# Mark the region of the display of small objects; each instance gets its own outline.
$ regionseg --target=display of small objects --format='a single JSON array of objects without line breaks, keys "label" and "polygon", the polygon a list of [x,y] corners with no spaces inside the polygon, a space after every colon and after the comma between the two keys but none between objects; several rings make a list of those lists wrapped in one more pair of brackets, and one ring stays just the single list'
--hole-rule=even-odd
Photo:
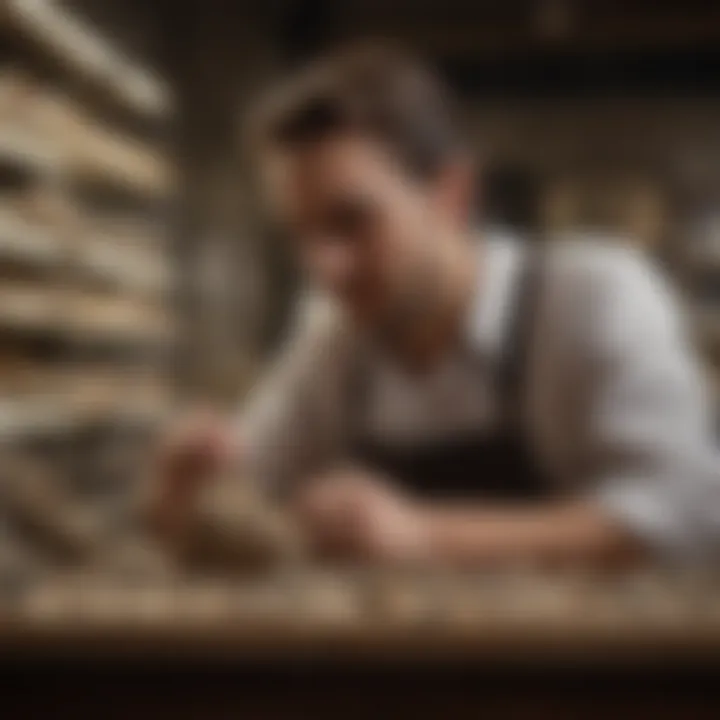
[{"label": "display of small objects", "polygon": [[[511,644],[546,639],[571,645],[586,642],[628,644],[673,638],[720,650],[720,607],[716,596],[680,580],[660,575],[635,580],[567,574],[535,575],[531,581],[501,573],[459,573],[442,581],[432,572],[401,573],[378,586],[369,569],[327,569],[307,567],[301,571],[285,569],[233,580],[214,578],[181,579],[170,571],[157,578],[131,581],[104,572],[58,575],[4,598],[0,612],[4,627],[23,627],[37,633],[53,629],[103,632],[116,627],[134,631],[171,631],[174,636],[191,638],[201,629],[207,641],[226,642],[251,638],[258,642],[278,643],[299,633],[309,637],[337,637],[381,644],[399,639],[415,641],[451,640],[460,644],[475,640],[500,641]],[[638,601],[636,582],[646,583],[653,588]],[[524,584],[522,596],[517,594],[518,584]]]}]

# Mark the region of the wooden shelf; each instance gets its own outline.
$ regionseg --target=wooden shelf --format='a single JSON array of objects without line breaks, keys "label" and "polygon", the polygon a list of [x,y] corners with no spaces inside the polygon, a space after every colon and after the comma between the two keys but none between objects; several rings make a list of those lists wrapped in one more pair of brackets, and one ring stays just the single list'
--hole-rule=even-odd
[{"label": "wooden shelf", "polygon": [[51,232],[44,228],[34,226],[11,212],[4,212],[0,207],[0,259],[43,267],[59,266],[67,257],[67,247]]},{"label": "wooden shelf", "polygon": [[112,242],[89,239],[77,252],[76,261],[81,270],[105,284],[133,293],[156,295],[163,295],[170,288],[170,271],[161,257],[137,248],[126,248],[119,242]]},{"label": "wooden shelf", "polygon": [[61,165],[59,156],[45,143],[39,138],[27,132],[10,127],[2,127],[0,131],[0,164],[15,167],[21,170],[35,174],[46,175],[57,173],[60,169]]},{"label": "wooden shelf", "polygon": [[5,0],[0,16],[7,32],[27,42],[69,73],[78,75],[135,112],[145,116],[162,118],[167,116],[171,109],[168,92],[164,85],[156,78],[129,60],[95,29],[52,0]]},{"label": "wooden shelf", "polygon": [[170,406],[159,407],[149,404],[113,403],[92,407],[76,407],[65,402],[52,402],[40,399],[10,400],[0,399],[0,441],[15,441],[52,435],[61,435],[99,424],[147,423],[155,424],[171,416]]},{"label": "wooden shelf", "polygon": [[4,211],[0,204],[0,260],[22,265],[65,272],[74,268],[89,279],[132,296],[164,297],[170,286],[170,272],[163,256],[138,246],[129,248],[123,245],[121,240],[88,240],[73,246],[66,239],[66,233],[52,231],[42,225],[29,222],[13,211]]},{"label": "wooden shelf", "polygon": [[122,188],[153,197],[166,197],[171,192],[172,182],[170,169],[157,152],[139,142],[116,134],[85,117],[74,108],[66,108],[64,118],[58,118],[59,141],[65,144],[64,148],[67,164],[66,171],[71,178],[95,182],[115,183]]},{"label": "wooden shelf", "polygon": [[[0,161],[36,173],[55,173],[67,181],[107,186],[154,199],[163,199],[171,193],[173,182],[171,166],[153,148],[126,135],[116,133],[84,113],[75,102],[66,97],[30,83],[26,83],[16,99],[12,98],[12,87],[4,103],[13,107],[6,118],[0,117]],[[24,84],[22,78],[14,84]],[[28,127],[20,129],[23,123]]]},{"label": "wooden shelf", "polygon": [[145,342],[165,344],[172,339],[174,332],[173,320],[162,307],[123,297],[107,297],[102,294],[72,291],[67,294],[65,300],[65,310],[62,328],[64,333],[83,342]]},{"label": "wooden shelf", "polygon": [[14,399],[0,399],[0,438],[4,441],[25,438],[31,435],[46,435],[69,430],[75,426],[72,415],[67,408],[60,404],[39,400],[19,400]]},{"label": "wooden shelf", "polygon": [[99,371],[89,368],[78,368],[58,372],[39,368],[26,368],[19,373],[17,386],[10,387],[8,376],[0,388],[0,440],[18,439],[47,434],[67,432],[102,422],[159,422],[171,413],[172,397],[169,387],[156,380],[137,378],[128,373],[122,375],[117,372]]},{"label": "wooden shelf", "polygon": [[176,330],[173,320],[163,308],[155,305],[142,303],[133,298],[118,297],[108,298],[104,295],[85,292],[71,291],[67,288],[51,287],[26,282],[4,281],[0,284],[0,329],[62,339],[71,343],[88,344],[152,345],[163,346],[172,341]]},{"label": "wooden shelf", "polygon": [[[145,208],[156,210],[172,193],[173,169],[159,150],[132,135],[132,127],[141,132],[159,127],[172,111],[168,89],[158,79],[128,59],[90,25],[54,0],[0,0],[0,33],[5,47],[21,61],[0,68],[0,166],[6,179],[0,199],[0,258],[5,273],[0,283],[0,331],[5,349],[0,361],[0,440],[64,433],[95,424],[157,422],[169,412],[172,392],[160,382],[139,377],[147,351],[161,351],[174,339],[175,328],[171,310],[165,306],[172,274],[170,264],[147,221]],[[76,366],[81,357],[102,358],[102,368]],[[141,209],[133,216],[137,198]],[[119,209],[111,202],[117,196]]]},{"label": "wooden shelf", "polygon": [[0,285],[0,326],[10,329],[51,335],[55,336],[62,325],[62,307],[63,295],[60,289],[4,280]]}]

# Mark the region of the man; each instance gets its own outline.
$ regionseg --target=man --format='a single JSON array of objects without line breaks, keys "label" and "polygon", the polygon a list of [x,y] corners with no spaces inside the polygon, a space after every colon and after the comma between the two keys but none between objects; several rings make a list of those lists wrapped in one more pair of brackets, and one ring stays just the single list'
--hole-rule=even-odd
[{"label": "man", "polygon": [[318,550],[357,558],[462,564],[575,562],[595,565],[622,562],[650,554],[665,558],[696,558],[711,550],[720,478],[714,456],[706,397],[675,306],[664,284],[636,252],[613,242],[532,243],[475,228],[470,215],[474,197],[469,159],[443,86],[411,58],[387,50],[367,48],[319,63],[280,91],[260,115],[253,139],[262,177],[275,216],[286,225],[311,283],[310,302],[285,353],[236,429],[196,426],[171,442],[162,457],[159,515],[168,534],[188,532],[201,483],[226,462],[241,463],[246,474],[289,496]]}]

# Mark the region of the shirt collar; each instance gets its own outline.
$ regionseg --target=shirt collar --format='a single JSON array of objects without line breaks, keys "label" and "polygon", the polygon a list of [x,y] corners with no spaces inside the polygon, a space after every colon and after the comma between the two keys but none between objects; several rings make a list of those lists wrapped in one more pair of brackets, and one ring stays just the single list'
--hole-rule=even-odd
[{"label": "shirt collar", "polygon": [[472,348],[479,352],[487,360],[495,360],[502,352],[509,326],[513,299],[521,265],[522,253],[521,243],[508,232],[493,231],[484,232],[477,248],[477,263],[476,284],[466,321],[466,337]]}]

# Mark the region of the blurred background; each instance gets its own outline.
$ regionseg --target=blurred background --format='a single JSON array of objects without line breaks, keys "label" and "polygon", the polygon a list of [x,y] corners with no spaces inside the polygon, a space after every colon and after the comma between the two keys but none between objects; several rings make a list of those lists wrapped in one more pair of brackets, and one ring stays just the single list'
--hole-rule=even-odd
[{"label": "blurred background", "polygon": [[206,398],[232,407],[259,373],[286,326],[296,282],[291,260],[263,223],[239,141],[246,108],[267,84],[316,53],[353,39],[382,38],[400,41],[437,64],[461,96],[482,169],[477,209],[491,220],[554,237],[576,229],[627,236],[661,260],[686,294],[713,384],[720,351],[720,283],[720,8],[710,0],[510,0],[467,3],[456,0],[267,0],[261,4],[211,0],[181,4],[164,0],[2,0],[0,15],[0,438],[4,449],[23,447],[53,475],[99,497],[126,484],[144,457],[143,439],[182,403]]},{"label": "blurred background", "polygon": [[[265,86],[316,53],[355,38],[396,39],[436,63],[460,95],[482,169],[477,209],[491,220],[551,239],[578,229],[626,237],[662,262],[682,293],[712,383],[720,374],[720,5],[696,0],[477,0],[266,0],[262,2],[142,0],[0,0],[0,511],[2,535],[37,538],[21,551],[25,568],[58,552],[64,559],[80,556],[98,533],[122,532],[127,491],[142,481],[154,432],[186,405],[205,399],[233,408],[263,368],[284,331],[293,305],[296,272],[258,209],[239,133],[247,107]],[[0,555],[10,553],[11,543],[0,540]]]}]

